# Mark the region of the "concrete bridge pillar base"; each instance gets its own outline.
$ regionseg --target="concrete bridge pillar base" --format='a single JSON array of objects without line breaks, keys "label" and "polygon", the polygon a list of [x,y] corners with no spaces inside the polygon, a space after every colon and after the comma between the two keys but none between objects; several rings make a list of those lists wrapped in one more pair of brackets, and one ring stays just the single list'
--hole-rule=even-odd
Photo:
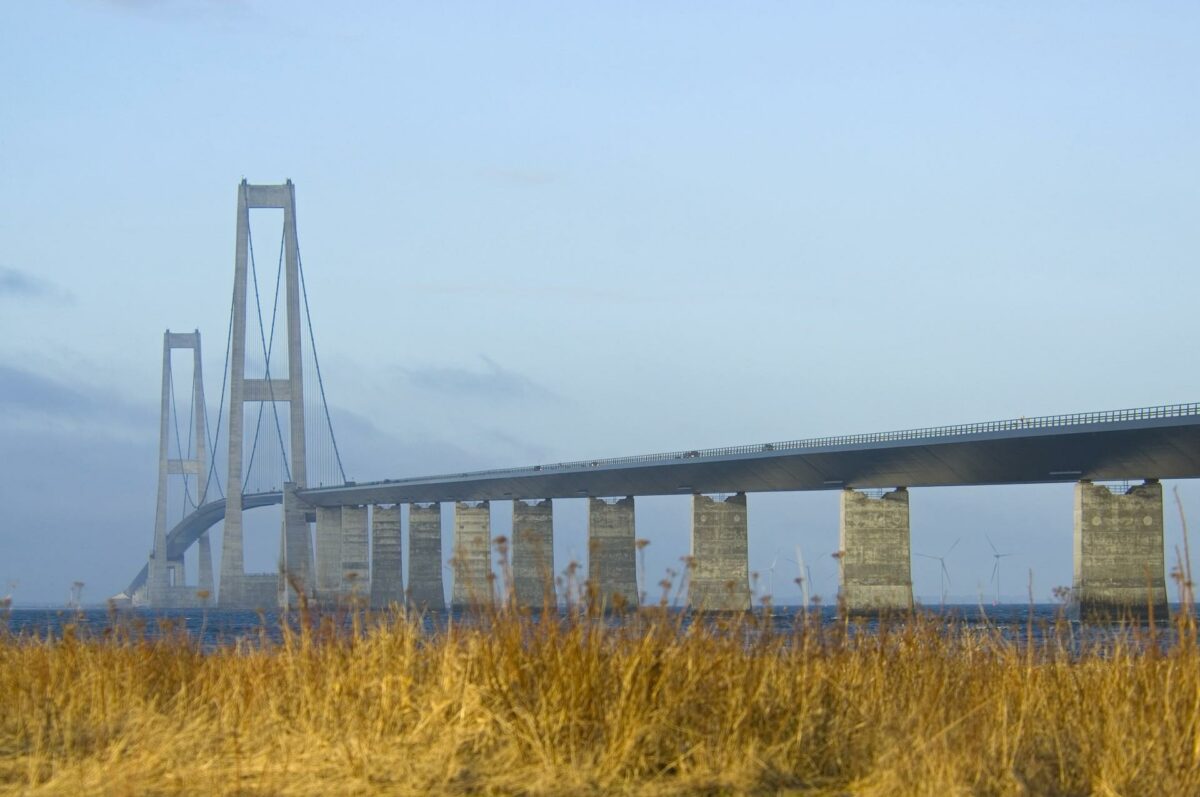
[{"label": "concrete bridge pillar base", "polygon": [[280,607],[297,605],[301,594],[310,598],[314,593],[312,566],[313,555],[311,534],[306,516],[307,507],[296,494],[297,485],[293,482],[287,482],[283,490],[283,534],[281,576],[279,587]]},{"label": "concrete bridge pillar base", "polygon": [[454,581],[452,587],[452,607],[459,608],[490,606],[493,601],[493,586],[490,556],[491,539],[490,530],[490,505],[488,501],[475,502],[456,502],[455,509],[454,570]]},{"label": "concrete bridge pillar base", "polygon": [[1147,480],[1144,484],[1131,487],[1125,494],[1115,494],[1107,487],[1082,481],[1075,485],[1074,533],[1074,603],[1081,617],[1118,619],[1127,615],[1144,620],[1152,610],[1155,617],[1165,619],[1168,615],[1164,568],[1164,522],[1161,484],[1156,480]]},{"label": "concrete bridge pillar base", "polygon": [[357,602],[369,599],[370,589],[369,552],[368,545],[368,511],[366,506],[343,506],[341,513],[341,594],[343,598]]},{"label": "concrete bridge pillar base", "polygon": [[409,561],[407,597],[410,604],[417,610],[444,611],[446,607],[443,580],[441,518],[440,503],[426,504],[410,504],[409,509]]},{"label": "concrete bridge pillar base", "polygon": [[689,605],[694,610],[717,611],[748,611],[751,607],[751,596],[749,587],[747,503],[745,493],[739,493],[722,500],[699,494],[693,496],[692,534],[691,547],[692,560],[688,592]]},{"label": "concrete bridge pillar base", "polygon": [[200,535],[198,542],[198,592],[206,593],[200,598],[202,605],[208,605],[215,602],[216,597],[211,542],[207,531]]},{"label": "concrete bridge pillar base", "polygon": [[588,578],[591,588],[604,607],[610,609],[635,608],[639,603],[636,569],[635,511],[634,497],[629,496],[610,503],[603,498],[589,498],[588,531]]},{"label": "concrete bridge pillar base", "polygon": [[279,597],[279,573],[247,573],[242,578],[242,600],[239,608],[247,610],[268,610],[278,607]]},{"label": "concrete bridge pillar base", "polygon": [[372,553],[370,587],[370,606],[374,609],[385,609],[394,604],[404,605],[404,592],[402,578],[401,525],[399,505],[391,506],[374,505],[371,512],[372,535]]},{"label": "concrete bridge pillar base", "polygon": [[219,578],[218,604],[219,608],[242,609],[247,605],[246,576],[244,569],[244,557],[242,515],[239,507],[237,512],[229,511],[228,506],[236,501],[240,504],[241,496],[231,493],[227,500],[227,508],[222,537],[222,548]]},{"label": "concrete bridge pillar base", "polygon": [[513,515],[512,566],[514,598],[518,606],[534,608],[555,608],[557,604],[555,592],[553,549],[553,505],[550,499],[529,503],[519,499],[513,501]]},{"label": "concrete bridge pillar base", "polygon": [[841,576],[839,602],[843,610],[851,614],[873,614],[910,611],[913,605],[911,575],[909,496],[906,488],[900,487],[877,498],[851,489],[842,491],[840,519],[840,566]]},{"label": "concrete bridge pillar base", "polygon": [[316,595],[319,602],[328,605],[336,604],[340,597],[342,566],[342,507],[316,507]]},{"label": "concrete bridge pillar base", "polygon": [[174,587],[182,587],[186,585],[185,570],[185,565],[183,557],[169,560],[167,564],[167,574],[168,582]]}]

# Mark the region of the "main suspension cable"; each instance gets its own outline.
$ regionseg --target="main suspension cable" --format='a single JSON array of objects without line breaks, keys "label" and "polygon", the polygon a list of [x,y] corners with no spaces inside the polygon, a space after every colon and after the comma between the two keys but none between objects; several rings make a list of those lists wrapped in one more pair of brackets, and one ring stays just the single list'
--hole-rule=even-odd
[{"label": "main suspension cable", "polygon": [[[173,376],[168,382],[168,392],[170,397],[171,413],[173,424],[177,451],[181,460],[184,458],[179,427]],[[193,508],[197,505],[191,498],[188,483],[188,475],[185,469],[181,468],[183,478],[184,496],[185,501],[182,507],[181,519],[187,515],[187,510],[189,503]]]},{"label": "main suspension cable", "polygon": [[[256,304],[256,310],[260,332],[260,339],[265,359],[265,376],[268,388],[268,394],[273,413],[284,471],[288,481],[292,481],[274,394],[270,368],[270,359],[273,347],[276,317],[281,281],[286,230],[281,238],[280,251],[273,307],[270,343],[268,343],[264,325],[252,240],[249,225],[247,225],[247,235]],[[251,455],[251,468],[258,438],[260,424],[256,424],[256,430]],[[250,470],[248,466],[243,491],[248,483]],[[261,423],[261,402],[258,417]]]},{"label": "main suspension cable", "polygon": [[[297,237],[296,245],[298,268],[311,346],[314,364],[316,368],[317,378],[326,420],[337,465],[344,484],[347,480],[346,475],[336,440],[330,416],[328,404],[318,357],[309,304],[299,244]],[[295,215],[293,207],[293,220]]]},{"label": "main suspension cable", "polygon": [[[223,411],[225,404],[225,392],[230,369],[231,348],[234,313],[236,303],[232,297],[231,302],[227,335],[227,342],[223,372],[223,379],[219,397],[218,415],[215,434],[210,438],[210,464],[204,490],[206,498],[210,486],[215,480],[218,492],[223,499],[225,496],[219,479],[219,475],[215,470],[217,458],[217,445],[219,441],[223,417]],[[206,433],[209,429],[207,408],[205,414],[205,423]],[[236,284],[233,292],[236,296]]]},{"label": "main suspension cable", "polygon": [[[242,493],[246,492],[249,486],[250,476],[255,460],[262,419],[262,402],[260,401],[257,406],[255,430],[252,441],[251,450],[244,471],[240,476],[242,480]],[[247,239],[251,273],[255,289],[256,303],[258,300],[258,292],[255,257],[250,226],[247,222]],[[261,311],[259,311],[260,327],[261,325]]]}]

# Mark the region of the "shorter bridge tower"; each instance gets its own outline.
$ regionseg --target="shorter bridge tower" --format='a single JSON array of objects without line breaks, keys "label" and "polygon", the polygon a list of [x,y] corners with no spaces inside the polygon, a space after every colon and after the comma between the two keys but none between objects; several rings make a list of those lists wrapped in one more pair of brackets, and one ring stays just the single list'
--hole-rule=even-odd
[{"label": "shorter bridge tower", "polygon": [[[206,502],[208,464],[206,414],[202,374],[200,332],[174,333],[168,330],[164,334],[157,500],[153,548],[149,557],[146,590],[140,601],[156,608],[190,607],[207,604],[213,597],[213,571],[210,540],[207,531],[198,540],[199,564],[199,584],[193,587],[186,586],[182,551],[172,558],[167,545],[167,520],[170,477],[179,475],[183,486],[185,509],[199,507]],[[185,446],[179,428],[174,397],[171,352],[176,349],[190,349],[193,354],[193,378],[190,416],[187,420],[189,445]],[[172,434],[176,439],[177,457],[170,457]]]}]

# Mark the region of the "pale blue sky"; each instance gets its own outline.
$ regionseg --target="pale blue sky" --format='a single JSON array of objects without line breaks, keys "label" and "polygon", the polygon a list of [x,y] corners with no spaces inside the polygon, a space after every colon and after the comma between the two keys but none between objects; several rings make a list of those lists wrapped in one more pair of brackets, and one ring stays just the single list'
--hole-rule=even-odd
[{"label": "pale blue sky", "polygon": [[[1195,375],[1200,115],[1200,7],[1192,3],[364,3],[79,1],[5,4],[0,10],[0,503],[0,580],[19,580],[18,600],[59,600],[79,577],[93,599],[123,588],[151,545],[161,330],[202,329],[211,404],[216,402],[232,273],[236,182],[296,181],[300,236],[329,392],[352,479],[1194,400],[1200,393]],[[1071,490],[1063,487],[914,490],[913,550],[936,553],[963,536],[950,561],[957,593],[974,594],[992,570],[984,531],[1008,551],[1004,592],[1020,596],[1030,567],[1039,599],[1071,578]],[[751,497],[751,567],[766,571],[778,550],[804,544],[819,594],[836,591],[837,493]],[[638,534],[652,538],[652,574],[687,552],[687,499],[644,501]],[[558,558],[585,553],[582,508],[563,504]],[[914,560],[916,593],[937,595],[937,565]],[[251,564],[268,570],[276,541],[251,542]],[[51,477],[79,486],[75,501],[54,496]],[[1184,483],[1181,491],[1200,518],[1200,488]],[[1168,547],[1179,539],[1171,506]]]}]

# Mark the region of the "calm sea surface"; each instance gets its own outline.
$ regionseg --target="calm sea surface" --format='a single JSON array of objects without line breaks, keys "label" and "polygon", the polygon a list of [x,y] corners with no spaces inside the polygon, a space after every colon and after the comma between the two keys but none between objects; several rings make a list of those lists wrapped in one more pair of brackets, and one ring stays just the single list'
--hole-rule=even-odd
[{"label": "calm sea surface", "polygon": [[[104,609],[14,609],[0,615],[0,632],[31,638],[60,637],[69,625],[80,636],[109,636],[116,629],[150,639],[184,631],[188,637],[207,649],[238,643],[260,644],[281,639],[282,623],[297,623],[298,613],[226,611],[222,610],[124,610],[114,613]],[[1026,639],[1031,627],[1035,639],[1039,640],[1049,635],[1062,608],[1055,604],[980,606],[976,603],[919,610],[930,617],[957,628],[994,628],[1004,636],[1017,640]],[[772,607],[771,628],[780,633],[799,631],[804,619],[798,607]],[[1137,628],[1120,629],[1115,626],[1082,625],[1071,620],[1067,629],[1078,639],[1101,639],[1120,633],[1137,634]],[[433,634],[448,623],[474,622],[470,613],[428,613],[422,619],[427,630]],[[809,623],[819,617],[821,624],[829,627],[839,622],[834,607],[824,606],[809,613]],[[857,628],[869,633],[877,629],[876,621],[863,621]],[[347,614],[334,612],[330,615],[349,629],[350,623]],[[1169,628],[1161,621],[1158,628],[1169,638]],[[612,616],[606,622],[617,624],[628,621]],[[683,623],[694,622],[695,617],[684,614]],[[764,610],[759,609],[754,612],[761,620]]]}]

